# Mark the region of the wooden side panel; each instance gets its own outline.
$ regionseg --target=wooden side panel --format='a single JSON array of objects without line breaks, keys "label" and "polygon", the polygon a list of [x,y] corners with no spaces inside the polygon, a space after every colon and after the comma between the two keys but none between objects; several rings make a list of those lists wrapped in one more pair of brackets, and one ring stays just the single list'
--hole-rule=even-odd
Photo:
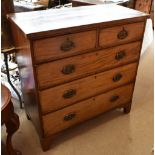
[{"label": "wooden side panel", "polygon": [[62,36],[59,36],[51,38],[43,39],[34,41],[33,45],[34,49],[34,53],[36,62],[40,62],[48,60],[52,60],[60,58],[78,54],[79,52],[91,49],[94,49],[96,44],[96,32],[95,30],[93,31],[89,31],[78,33],[70,34]]},{"label": "wooden side panel", "polygon": [[20,76],[22,89],[22,92],[24,100],[24,106],[27,114],[28,114],[36,128],[39,133],[40,137],[42,134],[40,124],[39,115],[40,111],[39,113],[37,98],[36,87],[35,82],[33,69],[32,64],[32,58],[31,54],[30,43],[22,32],[13,24],[11,24],[14,41],[14,44],[16,48],[16,57],[19,69]]},{"label": "wooden side panel", "polygon": [[[45,88],[49,86],[54,86],[58,84],[62,84],[62,83],[71,81],[85,76],[112,68],[138,60],[140,51],[141,42],[134,42],[134,43],[118,46],[113,48],[105,49],[95,52],[84,54],[69,58],[51,62],[45,64],[39,65],[36,67],[38,82],[40,88]],[[70,74],[65,74],[64,71],[72,67],[72,70]],[[123,57],[119,59],[118,55],[120,57],[122,53]]]},{"label": "wooden side panel", "polygon": [[124,25],[108,28],[102,29],[100,33],[99,40],[99,45],[103,47],[108,47],[117,45],[126,43],[136,41],[141,40],[143,36],[145,25],[145,23],[143,22],[139,22],[141,23],[136,23]]},{"label": "wooden side panel", "polygon": [[[53,88],[48,89],[39,92],[40,100],[43,114],[44,113],[45,113],[59,109],[72,104],[79,101],[96,95],[115,88],[130,82],[134,81],[136,74],[137,67],[137,63],[133,63],[128,65],[127,65],[111,70],[104,72],[91,76],[68,83],[63,85],[57,86]],[[113,81],[113,78],[121,74],[122,77],[117,81]],[[70,95],[70,93],[75,93],[70,97],[65,97],[63,96],[67,94]]]},{"label": "wooden side panel", "polygon": [[[94,97],[83,101],[58,111],[43,116],[43,121],[45,136],[56,133],[67,128],[85,120],[86,120],[99,114],[105,112],[105,111],[118,106],[121,105],[126,104],[131,101],[132,94],[133,90],[133,84],[132,84],[125,86],[115,89],[111,91]],[[74,117],[72,119],[68,120],[63,119],[68,115],[74,115]],[[114,101],[112,101],[112,99],[114,96],[118,96],[118,99]]]}]

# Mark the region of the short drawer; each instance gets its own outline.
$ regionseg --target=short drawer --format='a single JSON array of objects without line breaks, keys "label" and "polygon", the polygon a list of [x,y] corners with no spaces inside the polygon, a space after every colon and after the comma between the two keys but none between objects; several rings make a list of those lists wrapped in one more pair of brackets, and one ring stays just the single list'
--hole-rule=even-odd
[{"label": "short drawer", "polygon": [[133,43],[127,44],[99,51],[80,55],[60,60],[55,61],[37,66],[36,68],[39,87],[39,88],[43,88],[48,86],[52,86],[73,80],[89,75],[112,68],[134,61],[138,60],[140,52],[141,44],[141,42],[135,42]]},{"label": "short drawer", "polygon": [[109,28],[102,29],[100,32],[99,39],[99,45],[103,47],[115,46],[116,45],[122,44],[134,41],[142,40],[145,26],[145,23],[143,22],[139,22],[141,23],[136,23],[125,25],[118,26]]},{"label": "short drawer", "polygon": [[65,129],[76,124],[95,116],[113,108],[120,106],[127,103],[131,102],[132,95],[133,91],[133,84],[132,84],[121,87],[120,87],[111,91],[91,98],[83,101],[79,102],[78,103],[63,109],[49,114],[43,116],[43,125],[45,136],[56,133]]},{"label": "short drawer", "polygon": [[58,59],[63,57],[67,57],[69,56],[78,54],[80,52],[91,49],[95,48],[96,42],[96,32],[95,30],[93,31],[89,31],[78,33],[70,34],[62,36],[59,36],[51,38],[37,40],[33,42],[34,53],[35,59],[36,62],[40,62],[48,60],[53,60]]},{"label": "short drawer", "polygon": [[70,105],[84,99],[97,95],[106,91],[110,90],[127,83],[134,81],[136,74],[137,67],[137,63],[133,63],[128,65],[114,69],[97,74],[83,78],[83,79],[76,80],[68,83],[48,89],[39,92],[41,108],[42,109],[42,113],[46,113],[48,112],[57,110],[69,105]]}]

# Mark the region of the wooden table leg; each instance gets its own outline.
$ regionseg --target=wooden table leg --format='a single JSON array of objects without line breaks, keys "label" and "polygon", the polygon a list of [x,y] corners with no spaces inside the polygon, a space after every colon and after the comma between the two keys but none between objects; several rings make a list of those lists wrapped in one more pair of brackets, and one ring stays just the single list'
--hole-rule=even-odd
[{"label": "wooden table leg", "polygon": [[12,103],[10,104],[11,108],[10,110],[11,110],[10,116],[7,122],[5,122],[6,127],[8,135],[7,136],[6,147],[8,155],[21,155],[21,153],[13,148],[12,143],[12,137],[14,133],[18,130],[19,126],[19,119],[18,115],[15,114],[14,111]]}]

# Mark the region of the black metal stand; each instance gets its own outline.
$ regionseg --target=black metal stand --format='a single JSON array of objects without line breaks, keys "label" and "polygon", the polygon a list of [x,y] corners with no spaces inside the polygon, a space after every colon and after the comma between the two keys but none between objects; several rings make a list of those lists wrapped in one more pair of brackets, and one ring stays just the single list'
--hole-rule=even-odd
[{"label": "black metal stand", "polygon": [[21,97],[19,93],[12,83],[10,79],[9,69],[8,64],[8,53],[7,52],[2,54],[4,54],[4,60],[6,68],[6,72],[8,81],[11,86],[17,95],[19,99],[20,105],[21,110],[22,108],[22,101]]}]

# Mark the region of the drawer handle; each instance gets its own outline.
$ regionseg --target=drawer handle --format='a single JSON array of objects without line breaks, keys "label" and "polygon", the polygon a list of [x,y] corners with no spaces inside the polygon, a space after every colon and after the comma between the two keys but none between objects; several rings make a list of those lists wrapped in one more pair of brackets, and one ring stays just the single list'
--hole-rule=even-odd
[{"label": "drawer handle", "polygon": [[76,90],[72,89],[68,90],[63,94],[63,96],[66,100],[67,99],[72,97],[76,95]]},{"label": "drawer handle", "polygon": [[128,32],[123,28],[124,29],[120,31],[117,36],[119,40],[120,39],[124,39],[128,36]]},{"label": "drawer handle", "polygon": [[114,83],[115,82],[119,81],[122,77],[123,76],[119,73],[120,74],[116,74],[113,78]]},{"label": "drawer handle", "polygon": [[64,66],[62,70],[62,73],[65,74],[70,74],[74,72],[75,70],[75,65],[71,64]]},{"label": "drawer handle", "polygon": [[125,51],[121,51],[117,53],[116,54],[115,59],[118,60],[120,60],[125,57],[126,54]]},{"label": "drawer handle", "polygon": [[60,48],[62,51],[67,52],[65,51],[70,51],[71,49],[75,47],[75,45],[73,41],[69,40],[69,38],[66,38],[68,39],[64,42],[62,44]]},{"label": "drawer handle", "polygon": [[70,113],[66,115],[65,114],[64,119],[65,121],[69,121],[73,119],[76,115],[76,113]]},{"label": "drawer handle", "polygon": [[110,102],[114,102],[118,100],[119,98],[119,96],[112,96],[110,100]]}]

